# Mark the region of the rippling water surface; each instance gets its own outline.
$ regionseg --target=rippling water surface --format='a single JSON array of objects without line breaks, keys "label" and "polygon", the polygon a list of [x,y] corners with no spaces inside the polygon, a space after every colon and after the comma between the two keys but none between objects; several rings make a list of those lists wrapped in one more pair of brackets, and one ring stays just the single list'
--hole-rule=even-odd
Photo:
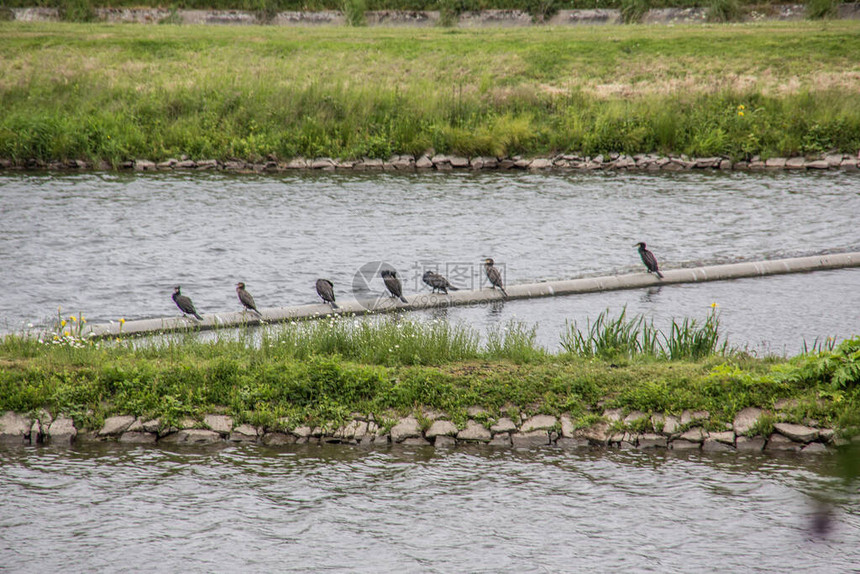
[{"label": "rippling water surface", "polygon": [[[860,496],[833,477],[832,458],[682,455],[631,451],[523,451],[400,449],[377,451],[338,447],[297,447],[281,450],[247,447],[176,451],[97,444],[58,450],[42,448],[0,449],[0,568],[11,572],[168,571],[318,572],[323,571],[390,572],[775,572],[852,572],[860,562]],[[810,530],[817,499],[830,499],[832,522],[826,538]]]},{"label": "rippling water surface", "polygon": [[[860,249],[860,173],[842,171],[821,173],[542,174],[520,173],[230,175],[214,173],[162,174],[0,174],[0,259],[4,288],[0,304],[0,329],[13,332],[50,321],[58,306],[94,321],[177,315],[170,293],[178,283],[203,313],[239,309],[233,286],[243,280],[261,308],[317,302],[313,286],[317,277],[331,278],[341,299],[352,298],[355,273],[366,262],[385,261],[399,269],[407,295],[426,289],[418,276],[425,265],[438,265],[443,272],[466,269],[460,284],[478,286],[481,257],[492,256],[503,266],[508,284],[643,269],[633,243],[646,240],[666,268],[762,259]],[[721,308],[724,329],[734,344],[794,354],[805,341],[832,335],[844,338],[860,330],[860,270],[849,270],[508,303],[500,308],[450,309],[447,316],[484,329],[515,318],[538,326],[540,341],[554,348],[567,321],[584,322],[606,308],[646,313],[663,329],[671,317],[704,317],[714,301]]]}]

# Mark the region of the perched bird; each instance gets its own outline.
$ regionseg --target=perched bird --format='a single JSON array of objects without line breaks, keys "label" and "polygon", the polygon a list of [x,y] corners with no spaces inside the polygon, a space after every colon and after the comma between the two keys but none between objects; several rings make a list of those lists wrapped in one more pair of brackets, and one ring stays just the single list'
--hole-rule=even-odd
[{"label": "perched bird", "polygon": [[202,320],[202,318],[198,313],[189,297],[181,294],[181,287],[176,285],[172,297],[178,308],[183,312],[183,316],[190,314],[194,316],[197,320]]},{"label": "perched bird", "polygon": [[654,272],[660,280],[663,278],[663,274],[659,270],[657,260],[653,253],[646,248],[646,245],[643,241],[636,244],[642,261],[647,268],[649,273]]},{"label": "perched bird", "polygon": [[493,288],[498,287],[503,293],[504,297],[508,296],[503,286],[501,274],[498,269],[494,267],[494,261],[491,257],[484,260],[485,267],[485,271],[488,279]]},{"label": "perched bird", "polygon": [[443,276],[428,269],[423,275],[422,279],[426,284],[432,288],[432,292],[439,291],[447,294],[449,289],[455,291],[459,289],[451,285],[449,281]]},{"label": "perched bird", "polygon": [[316,290],[318,294],[323,300],[331,305],[332,309],[337,309],[338,307],[335,302],[335,296],[332,282],[326,279],[319,278],[316,282]]},{"label": "perched bird", "polygon": [[394,270],[386,269],[380,272],[386,287],[393,297],[397,297],[404,303],[408,303],[407,299],[402,294],[402,285]]},{"label": "perched bird", "polygon": [[252,295],[245,290],[245,284],[242,282],[238,282],[236,288],[237,294],[240,301],[244,307],[248,310],[252,311],[258,315],[258,316],[262,317],[261,313],[257,309]]}]

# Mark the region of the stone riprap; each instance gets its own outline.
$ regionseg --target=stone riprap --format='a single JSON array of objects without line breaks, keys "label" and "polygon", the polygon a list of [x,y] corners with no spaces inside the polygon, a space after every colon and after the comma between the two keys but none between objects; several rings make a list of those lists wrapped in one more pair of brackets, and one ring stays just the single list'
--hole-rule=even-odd
[{"label": "stone riprap", "polygon": [[[347,26],[348,22],[344,12],[334,10],[310,11],[285,11],[270,15],[258,12],[238,10],[207,10],[152,8],[141,7],[129,8],[100,7],[95,9],[96,18],[104,22],[145,24],[174,23],[202,25]],[[544,25],[559,26],[621,24],[623,20],[620,9],[585,9],[559,10],[548,18],[533,17],[526,11],[511,9],[484,10],[460,12],[450,26],[467,28],[484,27],[524,27]],[[368,26],[422,27],[439,26],[442,20],[440,11],[402,10],[365,11],[365,20]],[[649,24],[704,23],[708,22],[708,9],[704,7],[658,8],[647,10],[642,17],[642,23]],[[742,21],[798,21],[806,18],[806,7],[802,4],[767,5],[742,16]],[[60,9],[52,7],[4,8],[10,20],[21,21],[61,21]],[[837,17],[841,19],[860,19],[860,3],[841,3],[837,8]]]},{"label": "stone riprap", "polygon": [[[663,156],[655,154],[641,154],[631,155],[612,153],[595,157],[566,154],[549,157],[525,158],[518,156],[500,158],[492,157],[468,157],[437,154],[425,154],[418,156],[403,155],[393,156],[387,160],[367,158],[356,160],[344,160],[329,158],[295,158],[287,160],[270,159],[264,162],[254,163],[237,160],[224,161],[216,160],[169,159],[158,163],[145,159],[124,162],[118,166],[120,170],[143,172],[158,172],[192,170],[200,171],[211,170],[241,173],[276,173],[300,170],[311,171],[367,171],[390,172],[491,170],[502,171],[662,171],[668,172],[700,170],[745,171],[801,170],[812,171],[844,169],[853,170],[860,168],[860,154],[832,154],[814,157],[773,158],[763,159],[755,156],[748,161],[733,161],[726,157],[692,158],[685,156]],[[0,170],[87,170],[110,171],[114,169],[109,163],[78,160],[47,162],[36,160],[13,161],[9,159],[0,159]]]},{"label": "stone riprap", "polygon": [[[605,447],[716,452],[781,452],[826,453],[850,442],[832,429],[819,427],[814,420],[800,424],[784,422],[763,423],[786,418],[785,411],[748,408],[738,413],[733,422],[725,425],[725,430],[707,430],[711,416],[706,411],[685,411],[676,416],[662,413],[622,412],[617,409],[604,411],[599,422],[577,429],[569,415],[503,415],[495,418],[482,409],[474,408],[475,417],[458,426],[444,413],[427,411],[404,417],[387,417],[383,423],[372,416],[356,416],[346,425],[331,428],[296,426],[290,429],[289,420],[280,421],[283,428],[271,429],[235,423],[230,416],[210,414],[199,420],[186,418],[176,427],[162,425],[160,421],[130,416],[117,416],[106,419],[100,429],[77,429],[70,418],[60,415],[54,417],[43,411],[34,417],[7,411],[0,418],[0,444],[22,445],[44,443],[67,445],[78,439],[108,441],[133,444],[204,445],[235,443],[259,443],[269,446],[297,444],[340,444],[376,447],[392,445],[450,447],[461,445],[480,445],[497,448],[533,448],[556,447],[566,448]],[[757,425],[768,433],[764,436],[751,434]]]}]

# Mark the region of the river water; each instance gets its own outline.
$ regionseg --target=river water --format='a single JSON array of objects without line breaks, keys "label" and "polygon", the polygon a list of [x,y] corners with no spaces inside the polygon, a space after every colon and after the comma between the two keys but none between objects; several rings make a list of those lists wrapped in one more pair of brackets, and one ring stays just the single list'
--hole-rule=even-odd
[{"label": "river water", "polygon": [[[207,450],[169,450],[98,444],[55,450],[48,448],[0,448],[0,570],[11,572],[275,572],[759,572],[856,573],[860,560],[860,495],[834,475],[833,458],[655,453],[632,451],[504,451],[407,447],[373,451],[360,448],[307,446],[271,450],[260,447],[230,447]],[[830,518],[823,529],[814,527],[824,508]]]},{"label": "river water", "polygon": [[[55,320],[58,306],[64,315],[82,313],[90,322],[177,315],[171,288],[179,283],[203,313],[240,309],[233,286],[243,280],[261,308],[318,302],[313,286],[317,277],[330,278],[341,301],[383,289],[378,277],[368,285],[359,279],[363,265],[384,261],[398,269],[407,295],[428,290],[419,277],[425,268],[436,268],[464,288],[481,286],[481,258],[494,257],[508,284],[643,270],[634,243],[645,240],[666,268],[860,250],[860,172],[834,171],[821,173],[462,173],[376,174],[311,173],[272,175],[233,175],[217,173],[123,174],[115,173],[0,173],[0,267],[4,291],[0,303],[0,331],[17,332]],[[554,298],[445,310],[440,316],[472,325],[481,331],[516,320],[537,326],[539,342],[555,350],[567,322],[583,325],[602,311],[643,313],[666,331],[672,318],[704,318],[714,302],[721,313],[722,331],[732,344],[762,353],[794,354],[817,339],[847,337],[860,332],[860,269]],[[419,319],[440,313],[414,313]]]},{"label": "river water", "polygon": [[[349,447],[228,447],[188,450],[80,444],[68,449],[0,447],[0,571],[379,572],[856,572],[860,563],[860,499],[855,485],[835,479],[834,458],[662,452],[395,448],[376,451]],[[383,260],[399,269],[407,295],[426,289],[417,278],[425,267],[435,267],[465,287],[480,286],[480,259],[494,256],[510,283],[642,270],[634,244],[646,240],[666,268],[860,250],[860,173],[538,174],[517,173],[228,175],[224,174],[62,174],[0,173],[0,331],[17,332],[50,322],[57,312],[83,314],[92,322],[175,315],[171,288],[178,283],[204,313],[238,309],[233,284],[244,280],[262,308],[314,302],[314,279],[330,277],[342,301],[382,287],[357,280],[363,265]],[[860,333],[860,270],[855,269],[523,301],[409,314],[419,319],[441,318],[488,330],[516,319],[537,327],[539,342],[554,349],[568,321],[583,325],[604,310],[644,314],[664,329],[671,318],[704,318],[715,302],[730,343],[756,351],[796,354],[804,341]],[[825,534],[813,527],[824,507],[830,515]]]}]

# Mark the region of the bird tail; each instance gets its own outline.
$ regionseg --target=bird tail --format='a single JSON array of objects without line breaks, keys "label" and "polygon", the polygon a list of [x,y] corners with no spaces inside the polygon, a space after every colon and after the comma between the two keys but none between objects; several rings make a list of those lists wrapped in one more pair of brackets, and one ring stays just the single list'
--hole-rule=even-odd
[{"label": "bird tail", "polygon": [[340,307],[333,301],[331,301],[330,304],[332,308],[333,309],[337,309]]},{"label": "bird tail", "polygon": [[408,303],[408,301],[405,297],[401,295],[399,298],[403,303]]},{"label": "bird tail", "polygon": [[447,288],[449,290],[453,291],[457,291],[460,289],[452,285],[448,285]]},{"label": "bird tail", "polygon": [[262,314],[255,308],[252,308],[251,311],[253,311],[258,317],[262,318]]},{"label": "bird tail", "polygon": [[505,288],[500,285],[499,288],[503,294],[506,299],[508,296],[507,292],[506,292]]},{"label": "bird tail", "polygon": [[663,275],[659,270],[654,271],[659,279],[663,279],[664,276]]},{"label": "bird tail", "polygon": [[193,312],[194,317],[197,319],[202,321],[203,319],[197,312]]}]

